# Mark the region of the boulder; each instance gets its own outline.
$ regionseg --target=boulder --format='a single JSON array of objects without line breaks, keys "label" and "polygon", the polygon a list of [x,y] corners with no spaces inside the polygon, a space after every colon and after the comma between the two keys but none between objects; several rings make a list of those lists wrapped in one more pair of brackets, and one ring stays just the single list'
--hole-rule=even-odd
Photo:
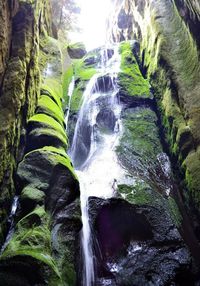
[{"label": "boulder", "polygon": [[186,281],[193,286],[193,274],[191,270],[192,263],[190,253],[187,247],[184,243],[176,227],[170,217],[167,202],[159,195],[152,196],[154,203],[149,204],[149,202],[138,204],[122,199],[103,199],[91,197],[89,201],[89,210],[92,229],[94,246],[96,257],[97,278],[96,283],[103,286],[106,282],[111,286],[120,285],[168,285],[168,283],[182,283]]},{"label": "boulder", "polygon": [[83,58],[86,54],[86,50],[84,44],[79,42],[78,43],[72,44],[68,46],[67,50],[70,57],[70,58],[75,59],[79,59]]},{"label": "boulder", "polygon": [[117,120],[113,111],[109,108],[104,108],[106,109],[101,109],[97,115],[96,119],[97,127],[101,129],[104,132],[113,132],[115,127],[115,124]]}]

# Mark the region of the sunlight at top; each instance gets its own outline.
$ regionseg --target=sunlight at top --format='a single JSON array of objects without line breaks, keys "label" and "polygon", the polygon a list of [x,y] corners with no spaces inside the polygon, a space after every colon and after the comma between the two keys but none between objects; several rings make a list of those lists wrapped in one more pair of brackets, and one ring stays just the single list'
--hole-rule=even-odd
[{"label": "sunlight at top", "polygon": [[82,27],[82,32],[79,36],[79,40],[83,41],[88,51],[89,50],[90,50],[106,43],[107,20],[108,20],[110,12],[112,11],[112,5],[110,0],[76,0],[77,4],[80,6],[81,10],[79,22],[81,29]]}]

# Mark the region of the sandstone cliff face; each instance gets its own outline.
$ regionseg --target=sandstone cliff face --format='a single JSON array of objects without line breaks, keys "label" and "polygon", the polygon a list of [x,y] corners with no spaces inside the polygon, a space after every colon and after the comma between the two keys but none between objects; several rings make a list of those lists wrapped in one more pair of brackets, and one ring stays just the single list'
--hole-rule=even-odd
[{"label": "sandstone cliff face", "polygon": [[[200,151],[199,129],[200,115],[199,77],[200,73],[199,62],[199,35],[198,31],[200,14],[198,1],[127,1],[121,1],[121,10],[116,13],[113,19],[115,26],[112,37],[116,40],[129,39],[135,39],[139,41],[140,45],[140,52],[139,59],[143,73],[149,78],[162,118],[168,143],[170,144],[171,153],[176,156],[181,166],[190,194],[198,209],[200,205],[199,179],[200,169],[199,153]],[[124,18],[128,21],[126,26],[120,25]]]},{"label": "sandstone cliff face", "polygon": [[1,27],[0,36],[1,40],[0,47],[1,58],[0,63],[0,84],[2,81],[5,70],[6,64],[9,57],[9,52],[11,39],[12,23],[12,19],[16,13],[18,6],[16,1],[9,1],[11,2],[5,1],[1,1],[0,11],[1,11],[0,17]]},{"label": "sandstone cliff face", "polygon": [[27,119],[33,114],[38,97],[39,75],[38,63],[39,37],[41,25],[50,31],[50,26],[48,16],[48,1],[3,1],[1,4],[1,35],[2,39],[1,44],[1,76],[0,74],[1,88],[0,107],[1,111],[0,118],[1,122],[0,133],[0,158],[1,162],[0,173],[1,199],[1,221],[2,225],[1,236],[1,243],[5,228],[5,220],[15,189],[13,178],[17,162],[22,159],[24,145],[25,135],[24,129]]},{"label": "sandstone cliff face", "polygon": [[[168,178],[162,168],[162,148],[160,140],[155,102],[159,111],[167,140],[174,162],[179,163],[190,194],[198,210],[200,206],[200,139],[199,52],[200,40],[199,36],[200,8],[197,0],[160,1],[156,0],[119,0],[113,19],[115,26],[111,34],[114,41],[137,40],[137,43],[125,43],[121,45],[122,64],[118,79],[119,89],[119,99],[124,107],[122,117],[124,132],[117,150],[119,160],[125,168],[144,180],[138,180],[134,186],[119,185],[119,198],[106,201],[91,198],[91,214],[92,226],[103,249],[103,257],[98,260],[99,282],[109,274],[112,285],[131,285],[132,279],[136,279],[137,283],[155,283],[163,269],[167,269],[170,260],[169,275],[163,275],[163,283],[167,283],[173,278],[178,283],[187,277],[190,284],[193,279],[190,272],[192,265],[190,254],[177,229],[187,234],[189,224],[185,217],[184,211],[179,212],[176,203],[178,191],[175,185],[170,197],[165,188],[173,182],[172,173]],[[11,223],[8,219],[12,200],[16,193],[19,197],[18,209],[15,219],[15,229],[3,248],[0,259],[0,286],[43,285],[76,285],[76,259],[79,246],[78,236],[81,228],[78,179],[66,151],[68,147],[68,141],[64,119],[63,102],[66,98],[66,91],[73,74],[73,68],[64,69],[71,61],[66,57],[67,45],[57,39],[56,26],[52,24],[51,8],[48,0],[2,0],[0,4],[0,55],[0,163],[0,242],[2,246]],[[95,65],[101,50],[97,50],[76,61],[75,69],[75,87],[71,104],[71,114],[69,132],[72,137],[82,95],[88,81],[96,71]],[[114,233],[130,234],[121,245],[120,251],[133,252],[131,257],[119,254],[107,237],[101,220],[105,211],[115,227],[119,222],[119,228],[113,228]],[[136,218],[136,228],[140,229],[140,225],[145,225],[139,234],[134,232],[132,222]],[[128,224],[128,228],[122,228],[120,208]],[[113,274],[112,265],[116,261],[121,268],[120,272]],[[135,261],[142,256],[146,262],[145,270],[141,262],[135,268]],[[152,276],[149,276],[149,265],[157,258],[151,269]],[[138,234],[142,247],[131,243],[138,240]],[[189,236],[189,243],[185,240],[191,246],[194,240]],[[104,271],[110,262],[109,272]],[[116,207],[116,217],[111,214]],[[147,237],[142,239],[147,227]],[[83,48],[80,58],[86,53]],[[164,177],[164,185],[160,184]],[[194,246],[192,255],[196,251]]]},{"label": "sandstone cliff face", "polygon": [[[63,68],[62,53],[58,41],[52,37],[52,25],[51,6],[49,1],[39,1],[21,1],[2,3],[2,21],[6,21],[1,32],[5,36],[2,41],[1,88],[0,107],[1,111],[0,116],[1,123],[0,132],[0,152],[1,156],[0,179],[1,193],[0,197],[1,207],[1,232],[0,241],[3,246],[0,261],[0,285],[74,285],[76,280],[75,269],[75,248],[78,244],[76,240],[81,226],[79,200],[79,184],[71,163],[66,153],[68,142],[65,130],[64,113],[62,108],[63,94]],[[8,217],[14,193],[19,196],[18,210],[15,220],[15,232],[13,228],[13,217]],[[7,233],[7,241],[3,245]]]}]

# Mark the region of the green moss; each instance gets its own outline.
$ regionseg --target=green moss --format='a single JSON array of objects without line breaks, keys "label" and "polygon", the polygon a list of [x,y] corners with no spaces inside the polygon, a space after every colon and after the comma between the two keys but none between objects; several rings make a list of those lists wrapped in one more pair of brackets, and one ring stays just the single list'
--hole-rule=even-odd
[{"label": "green moss", "polygon": [[81,80],[86,81],[87,81],[96,73],[96,69],[94,68],[86,68],[83,64],[82,66],[82,62],[78,64],[75,67],[75,76]]},{"label": "green moss", "polygon": [[53,78],[49,79],[45,79],[43,86],[50,88],[51,91],[55,94],[57,98],[61,100],[61,99],[63,95],[63,91],[61,82]]},{"label": "green moss", "polygon": [[180,212],[178,207],[175,201],[172,197],[169,197],[168,199],[169,209],[173,220],[177,227],[180,226],[181,226],[182,220],[183,219]]},{"label": "green moss", "polygon": [[86,53],[85,45],[81,42],[79,42],[72,44],[68,45],[67,49],[69,56],[73,59],[78,59],[83,58]]},{"label": "green moss", "polygon": [[170,213],[173,220],[177,227],[181,226],[182,221],[182,217],[175,201],[172,197],[168,197],[168,199],[164,199],[162,195],[159,193],[152,190],[150,186],[143,181],[141,180],[136,180],[134,184],[130,186],[131,185],[126,185],[124,184],[118,185],[118,190],[121,196],[130,203],[132,204],[139,205],[147,205],[158,208],[156,207],[161,207],[167,210],[168,213]]},{"label": "green moss", "polygon": [[49,227],[48,228],[49,222],[49,217],[45,211],[43,207],[37,207],[34,211],[30,213],[19,221],[16,226],[16,230],[11,240],[2,255],[0,260],[4,260],[16,257],[20,257],[23,262],[23,256],[28,256],[35,259],[39,263],[43,263],[49,266],[49,267],[59,278],[60,275],[55,263],[51,255],[51,251],[50,240],[51,239]]},{"label": "green moss", "polygon": [[49,116],[45,114],[37,114],[33,116],[29,119],[28,123],[29,122],[39,122],[39,123],[47,125],[50,128],[57,130],[63,137],[63,140],[66,141],[67,139],[66,134],[64,129],[56,120]]},{"label": "green moss", "polygon": [[[52,98],[60,108],[62,108],[62,104],[61,99],[63,93],[62,88],[62,86],[57,83],[56,85],[56,80],[53,84],[53,80],[50,85],[49,82],[46,81],[43,85],[42,83],[41,90],[41,95],[46,95]],[[55,82],[55,87],[54,85]]]},{"label": "green moss", "polygon": [[196,151],[191,151],[183,162],[182,167],[184,169],[185,173],[185,178],[186,184],[190,192],[190,197],[192,197],[198,207],[200,207],[200,175],[199,177],[200,169],[200,147],[198,147]]},{"label": "green moss", "polygon": [[58,81],[60,81],[62,73],[62,55],[60,47],[60,42],[56,39],[43,34],[40,38],[40,43],[39,41],[40,46],[39,61],[39,66],[41,73],[43,79],[55,79]]},{"label": "green moss", "polygon": [[[166,1],[162,3],[164,13],[159,9],[152,10],[151,6],[146,7],[144,20],[138,23],[142,31],[141,53],[144,66],[148,68],[148,77],[151,78],[151,83],[154,89],[157,100],[162,117],[162,121],[165,128],[166,138],[170,146],[170,151],[179,162],[184,165],[183,161],[190,155],[198,144],[199,140],[199,131],[200,125],[199,114],[199,92],[200,88],[199,81],[200,68],[199,61],[199,54],[197,45],[186,22],[182,18],[180,12],[175,5],[171,5],[170,1]],[[196,181],[200,174],[195,171],[198,169],[199,159],[196,151],[192,161],[196,162],[196,166],[192,167],[193,163],[188,161],[187,168],[183,168],[183,172],[186,176],[185,178],[190,192],[196,204],[200,201],[199,194],[199,182]]]},{"label": "green moss", "polygon": [[[153,164],[153,161],[157,161],[157,154],[161,153],[162,149],[159,138],[159,131],[157,125],[157,118],[155,113],[149,108],[135,108],[133,112],[126,111],[123,115],[123,119],[124,131],[122,137],[121,137],[119,146],[117,148],[117,152],[121,153],[122,156],[138,156],[143,162],[147,161]],[[127,150],[127,155],[125,151],[125,150]]]},{"label": "green moss", "polygon": [[70,159],[65,150],[60,149],[50,146],[45,146],[45,147],[40,150],[42,151],[46,151],[50,154],[54,155],[54,157],[56,153],[57,154],[55,158],[55,160],[60,162],[62,164],[67,167],[67,168],[72,174],[74,178],[78,180],[78,178],[75,172]]},{"label": "green moss", "polygon": [[71,65],[63,74],[62,80],[63,92],[63,97],[64,101],[63,106],[64,107],[67,105],[68,101],[68,89],[73,76],[73,66]]},{"label": "green moss", "polygon": [[82,102],[83,98],[82,98],[85,87],[86,87],[87,81],[81,81],[75,88],[72,96],[71,103],[71,112],[76,112],[80,109]]},{"label": "green moss", "polygon": [[42,95],[39,100],[38,102],[37,109],[37,113],[43,113],[52,117],[56,120],[63,126],[64,120],[64,115],[63,111],[51,98],[46,95]]},{"label": "green moss", "polygon": [[33,186],[29,185],[27,185],[22,191],[21,196],[21,200],[26,199],[33,201],[37,203],[43,202],[45,196],[44,192],[43,192],[39,190]]},{"label": "green moss", "polygon": [[121,72],[119,72],[118,77],[120,88],[122,93],[126,95],[138,97],[149,98],[150,96],[149,84],[148,80],[144,79],[141,73],[135,58],[131,50],[131,46],[130,42],[124,42],[120,44],[121,64]]},{"label": "green moss", "polygon": [[[52,128],[48,125],[49,126],[45,126],[45,124],[44,124],[36,128],[35,126],[31,132],[29,132],[29,137],[31,145],[31,150],[37,149],[46,146],[54,146],[58,148],[61,148],[65,150],[68,148],[68,142],[66,138],[56,130]],[[43,141],[42,139],[43,137]],[[34,143],[35,141],[35,145]]]},{"label": "green moss", "polygon": [[71,173],[76,180],[77,180],[77,176],[75,172],[70,159],[66,152],[66,150],[58,148],[51,146],[45,146],[45,147],[35,150],[32,151],[26,154],[24,158],[25,159],[34,154],[38,154],[35,156],[40,157],[40,155],[44,155],[53,165],[59,163],[60,163],[66,167]]},{"label": "green moss", "polygon": [[155,198],[151,189],[144,181],[138,180],[137,180],[134,185],[130,186],[131,185],[126,185],[124,184],[118,185],[118,190],[122,197],[128,201],[130,203],[138,205],[146,205],[144,204],[152,205],[154,204]]},{"label": "green moss", "polygon": [[48,96],[49,97],[61,108],[62,104],[60,99],[53,93],[52,94],[52,90],[46,86],[47,87],[43,86],[42,87],[40,94],[41,92],[41,96],[44,95]]},{"label": "green moss", "polygon": [[84,59],[79,60],[74,63],[75,78],[77,82],[77,83],[74,90],[71,101],[71,111],[73,112],[77,112],[80,108],[82,101],[82,96],[88,82],[91,78],[97,72],[94,66],[95,65],[87,66],[86,66],[84,61],[86,57],[82,58]]}]

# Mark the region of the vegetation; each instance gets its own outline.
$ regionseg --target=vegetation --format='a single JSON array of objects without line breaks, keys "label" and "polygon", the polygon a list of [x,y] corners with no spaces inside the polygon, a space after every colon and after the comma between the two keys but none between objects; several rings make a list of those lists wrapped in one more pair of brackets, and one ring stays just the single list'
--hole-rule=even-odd
[{"label": "vegetation", "polygon": [[150,97],[150,88],[148,80],[144,79],[141,73],[136,60],[131,49],[131,43],[129,42],[122,42],[120,46],[121,62],[121,71],[118,76],[119,80],[120,92],[125,94],[125,95],[137,97],[148,98]]}]

